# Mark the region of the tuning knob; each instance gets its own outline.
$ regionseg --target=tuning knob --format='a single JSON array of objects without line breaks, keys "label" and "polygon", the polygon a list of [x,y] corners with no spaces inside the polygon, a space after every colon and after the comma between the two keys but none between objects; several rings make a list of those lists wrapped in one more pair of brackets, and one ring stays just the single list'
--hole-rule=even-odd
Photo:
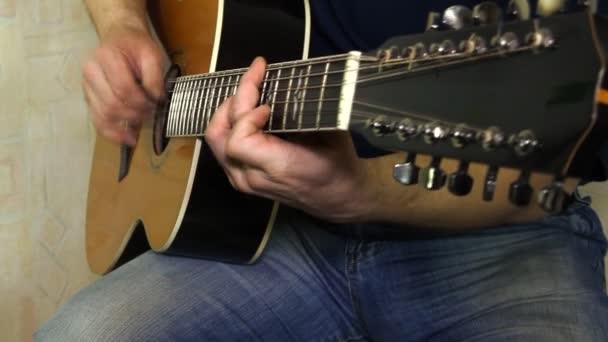
[{"label": "tuning knob", "polygon": [[530,173],[529,171],[523,170],[517,180],[511,183],[509,191],[509,198],[510,202],[517,206],[527,206],[530,202],[532,198],[533,190],[529,183]]},{"label": "tuning knob", "polygon": [[463,125],[459,125],[451,132],[451,137],[452,145],[457,148],[463,148],[467,145],[476,141],[476,131],[467,127]]},{"label": "tuning knob", "polygon": [[512,145],[514,150],[517,155],[523,157],[527,156],[540,148],[540,143],[536,138],[533,132],[529,130],[524,130],[518,134],[510,137],[509,140],[510,145]]},{"label": "tuning knob", "polygon": [[433,157],[430,166],[422,170],[420,176],[420,183],[425,189],[430,190],[437,190],[441,188],[445,185],[446,181],[446,174],[440,167],[441,161],[441,157]]},{"label": "tuning knob", "polygon": [[408,153],[406,159],[404,163],[396,164],[394,165],[393,174],[393,178],[400,183],[404,185],[410,185],[418,183],[419,167],[415,165],[416,153]]},{"label": "tuning knob", "polygon": [[519,39],[515,33],[511,32],[506,32],[501,35],[501,36],[497,38],[496,44],[497,44],[499,48],[505,51],[511,51],[515,50],[520,47],[520,43]]},{"label": "tuning knob", "polygon": [[431,122],[424,125],[422,129],[422,134],[426,143],[431,144],[443,140],[447,139],[450,133],[450,129],[435,122]]},{"label": "tuning knob", "polygon": [[371,128],[375,135],[380,136],[382,136],[391,133],[395,131],[395,126],[394,122],[390,121],[385,117],[384,116],[380,116],[373,120],[372,120],[369,126]]},{"label": "tuning knob", "polygon": [[396,127],[397,136],[402,140],[405,141],[409,140],[417,136],[419,132],[418,127],[419,126],[409,119],[404,119],[399,122]]},{"label": "tuning knob", "polygon": [[530,12],[531,14],[529,2],[528,0],[510,0],[507,6],[506,17],[511,20],[526,20],[530,19]]},{"label": "tuning knob", "polygon": [[491,127],[487,129],[478,133],[478,140],[480,140],[484,149],[490,151],[502,146],[505,142],[506,139],[504,133],[497,127]]},{"label": "tuning knob", "polygon": [[468,174],[469,162],[465,161],[461,161],[458,170],[450,175],[448,179],[448,190],[453,194],[457,196],[463,196],[468,194],[471,192],[473,185],[473,178]]},{"label": "tuning knob", "polygon": [[542,209],[550,213],[557,213],[561,211],[564,207],[565,202],[568,196],[563,187],[563,182],[558,180],[549,186],[542,189],[539,193],[538,198],[538,202]]},{"label": "tuning knob", "polygon": [[482,197],[484,201],[492,201],[494,197],[494,194],[496,190],[496,184],[498,172],[498,166],[490,166],[487,173],[485,178]]},{"label": "tuning knob", "polygon": [[489,1],[485,1],[480,3],[473,8],[473,20],[476,25],[483,25],[496,24],[502,20],[502,10],[495,2]]},{"label": "tuning knob", "polygon": [[473,24],[473,19],[471,10],[468,7],[460,5],[456,5],[448,7],[444,12],[442,19],[442,24],[449,28],[456,30],[459,30]]}]

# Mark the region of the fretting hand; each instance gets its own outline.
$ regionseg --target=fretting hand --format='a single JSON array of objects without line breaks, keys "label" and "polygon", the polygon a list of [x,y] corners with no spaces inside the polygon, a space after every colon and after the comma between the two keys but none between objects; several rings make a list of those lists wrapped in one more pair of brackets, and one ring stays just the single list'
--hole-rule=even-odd
[{"label": "fretting hand", "polygon": [[375,194],[364,162],[357,156],[349,134],[344,132],[329,134],[316,134],[297,141],[288,141],[272,135],[266,134],[262,130],[269,116],[270,108],[266,105],[258,106],[260,85],[263,79],[266,64],[262,58],[257,58],[242,78],[236,93],[222,104],[214,115],[205,134],[205,138],[219,162],[223,167],[233,187],[240,191],[272,199],[303,210],[315,216],[338,222],[362,220],[372,208],[370,203],[375,203],[374,198]]}]

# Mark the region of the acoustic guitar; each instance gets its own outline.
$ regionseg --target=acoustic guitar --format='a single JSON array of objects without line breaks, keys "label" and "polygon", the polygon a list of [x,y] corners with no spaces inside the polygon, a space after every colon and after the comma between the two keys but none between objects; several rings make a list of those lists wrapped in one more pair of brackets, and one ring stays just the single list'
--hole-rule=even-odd
[{"label": "acoustic guitar", "polygon": [[[238,263],[252,263],[263,253],[279,209],[278,203],[237,192],[232,187],[202,138],[212,116],[223,100],[234,93],[245,68],[255,56],[264,55],[269,62],[261,92],[260,103],[268,103],[272,112],[264,130],[274,134],[347,130],[384,151],[406,151],[405,162],[394,165],[395,186],[418,184],[431,191],[447,187],[454,196],[480,196],[487,201],[492,201],[499,168],[521,169],[521,177],[510,186],[509,199],[514,206],[540,205],[547,211],[560,210],[564,200],[563,179],[587,177],[608,126],[608,92],[604,75],[608,45],[608,20],[583,11],[546,17],[512,19],[506,14],[497,19],[487,2],[471,10],[461,6],[449,8],[443,16],[430,17],[427,33],[392,38],[375,50],[309,58],[310,14],[308,1],[236,0],[149,0],[150,20],[174,65],[166,75],[167,102],[143,126],[135,148],[119,146],[97,137],[90,179],[86,224],[86,253],[92,271],[104,274],[145,250]],[[528,182],[531,173],[550,173],[555,179],[543,188],[533,189]],[[471,161],[489,165],[486,179],[472,179],[467,170]],[[461,161],[457,171],[449,175],[441,169],[442,157]],[[415,163],[417,154],[432,155],[432,163],[422,168]],[[472,182],[483,182],[483,193],[473,192]]]}]

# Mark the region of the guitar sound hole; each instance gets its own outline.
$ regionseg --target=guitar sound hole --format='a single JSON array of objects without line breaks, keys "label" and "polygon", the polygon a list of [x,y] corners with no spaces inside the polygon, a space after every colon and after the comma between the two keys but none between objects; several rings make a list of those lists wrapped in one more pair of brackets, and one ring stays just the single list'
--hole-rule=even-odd
[{"label": "guitar sound hole", "polygon": [[156,155],[161,155],[165,150],[168,145],[170,140],[166,135],[167,119],[176,78],[180,76],[181,72],[178,66],[174,64],[170,68],[166,74],[165,81],[166,99],[162,105],[158,107],[154,117],[153,132],[153,144]]}]

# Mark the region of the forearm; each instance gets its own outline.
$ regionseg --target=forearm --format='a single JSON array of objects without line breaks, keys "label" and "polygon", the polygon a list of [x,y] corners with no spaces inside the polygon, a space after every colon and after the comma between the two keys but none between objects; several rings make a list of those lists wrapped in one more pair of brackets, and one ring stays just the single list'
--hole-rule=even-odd
[{"label": "forearm", "polygon": [[[510,203],[508,199],[509,186],[520,175],[518,170],[500,168],[493,201],[482,201],[483,182],[487,171],[487,165],[472,163],[469,168],[469,173],[474,179],[474,187],[470,194],[460,197],[449,193],[447,186],[435,191],[429,191],[417,185],[404,186],[394,181],[392,177],[393,164],[404,161],[402,153],[367,160],[367,165],[370,177],[374,179],[372,190],[373,196],[368,197],[373,199],[367,221],[379,221],[390,222],[418,228],[446,230],[460,230],[536,220],[546,215],[536,203],[535,196],[527,207],[518,207]],[[532,174],[530,182],[535,191],[551,183],[553,179],[551,175]],[[458,162],[454,160],[443,160],[441,167],[448,174],[457,170]],[[429,166],[430,158],[423,156],[418,158],[417,165],[423,167]],[[566,191],[573,192],[577,181],[570,178],[566,183]]]},{"label": "forearm", "polygon": [[130,26],[139,29],[148,30],[146,7],[146,0],[85,0],[86,5],[93,20],[99,36],[102,38],[111,30],[114,25],[118,24]]}]

